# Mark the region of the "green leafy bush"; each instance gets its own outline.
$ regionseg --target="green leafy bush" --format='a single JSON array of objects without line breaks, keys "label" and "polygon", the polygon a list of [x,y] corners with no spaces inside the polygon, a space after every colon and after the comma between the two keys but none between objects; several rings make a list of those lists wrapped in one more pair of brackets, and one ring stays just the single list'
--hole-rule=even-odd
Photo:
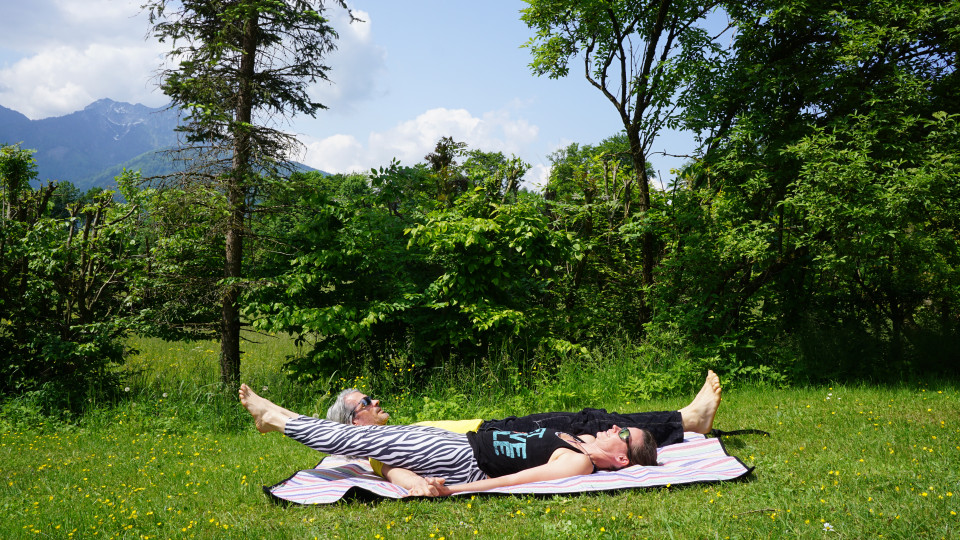
[{"label": "green leafy bush", "polygon": [[27,182],[35,175],[35,165],[30,154],[15,147],[3,147],[0,151],[0,171],[3,175],[4,212],[0,217],[0,306],[3,314],[0,320],[0,349],[5,353],[0,367],[0,390],[7,396],[31,396],[28,402],[47,413],[82,410],[89,395],[115,393],[118,379],[113,369],[124,360],[123,339],[126,331],[127,279],[136,266],[135,256],[138,246],[128,228],[133,209],[112,199],[112,192],[98,192],[87,201],[64,201],[65,217],[52,217],[52,197],[64,184],[51,184],[34,191]]}]

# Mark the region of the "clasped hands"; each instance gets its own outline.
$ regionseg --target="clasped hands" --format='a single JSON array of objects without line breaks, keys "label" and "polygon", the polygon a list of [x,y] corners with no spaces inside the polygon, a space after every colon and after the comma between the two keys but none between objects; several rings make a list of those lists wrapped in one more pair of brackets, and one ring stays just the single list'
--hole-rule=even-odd
[{"label": "clasped hands", "polygon": [[445,481],[443,478],[433,477],[424,477],[422,481],[408,490],[407,497],[414,496],[431,497],[448,496],[453,492],[444,485]]}]

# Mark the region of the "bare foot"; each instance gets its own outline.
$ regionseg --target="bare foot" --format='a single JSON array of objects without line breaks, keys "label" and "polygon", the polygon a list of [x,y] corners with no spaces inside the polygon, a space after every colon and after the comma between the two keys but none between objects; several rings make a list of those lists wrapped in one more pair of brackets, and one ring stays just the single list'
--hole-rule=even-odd
[{"label": "bare foot", "polygon": [[283,408],[264,398],[258,395],[246,384],[242,384],[239,390],[239,398],[241,403],[251,414],[254,418],[257,430],[262,433],[267,433],[273,431],[284,431],[287,419],[297,417],[296,413]]},{"label": "bare foot", "polygon": [[684,430],[703,434],[707,434],[711,431],[715,415],[720,404],[722,391],[719,378],[712,370],[709,370],[703,386],[690,404],[680,410]]}]

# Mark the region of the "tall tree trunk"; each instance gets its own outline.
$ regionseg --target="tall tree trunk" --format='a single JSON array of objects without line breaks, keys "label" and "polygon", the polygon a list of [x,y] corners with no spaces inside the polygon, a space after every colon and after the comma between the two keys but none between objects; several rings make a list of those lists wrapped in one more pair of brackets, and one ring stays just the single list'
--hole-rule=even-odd
[{"label": "tall tree trunk", "polygon": [[[649,188],[649,180],[646,168],[646,158],[638,131],[634,128],[626,130],[631,152],[631,156],[636,173],[639,192],[639,199],[638,203],[640,216],[645,218],[651,207]],[[643,287],[639,295],[639,316],[641,325],[650,321],[651,311],[646,298],[646,291],[653,283],[654,253],[655,238],[652,232],[646,230],[641,237],[642,260],[641,265],[641,279]]]},{"label": "tall tree trunk", "polygon": [[[257,46],[258,14],[254,13],[246,21],[242,43],[243,54],[241,60],[238,99],[235,110],[232,171],[226,186],[229,209],[228,223],[225,238],[225,259],[224,278],[242,278],[243,238],[243,229],[246,212],[246,185],[251,157],[251,135],[249,129],[251,124],[253,103],[252,95]],[[221,351],[220,362],[222,383],[229,387],[235,386],[240,380],[240,311],[238,303],[240,288],[235,284],[229,284],[224,291],[222,302]]]},{"label": "tall tree trunk", "polygon": [[[241,326],[238,301],[240,290],[237,284],[228,284],[223,292],[221,316],[221,353],[220,358],[221,382],[228,387],[235,386],[240,377],[240,332]],[[231,209],[225,241],[226,253],[224,272],[224,278],[238,278],[242,276],[243,218],[244,213],[242,189],[237,178],[231,176],[228,199]]]}]

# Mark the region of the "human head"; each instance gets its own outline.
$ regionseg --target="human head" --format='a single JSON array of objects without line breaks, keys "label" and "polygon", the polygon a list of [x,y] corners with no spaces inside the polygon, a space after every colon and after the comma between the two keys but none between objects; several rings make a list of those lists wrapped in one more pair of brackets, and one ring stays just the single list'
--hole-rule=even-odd
[{"label": "human head", "polygon": [[632,465],[656,465],[656,442],[648,431],[633,427],[625,429],[630,433],[629,438],[620,435],[624,428],[614,425],[610,429],[598,432],[593,441],[593,447],[595,451],[590,453],[591,460],[597,468],[607,470],[617,470]]},{"label": "human head", "polygon": [[360,408],[360,401],[367,395],[352,387],[339,392],[332,406],[328,408],[327,415],[328,420],[344,424],[361,425],[382,425],[387,423],[390,415],[380,408],[380,400],[371,399],[371,406]]},{"label": "human head", "polygon": [[631,430],[631,439],[627,454],[630,465],[636,465],[653,466],[657,465],[657,443],[651,432],[647,430],[635,428]]}]

